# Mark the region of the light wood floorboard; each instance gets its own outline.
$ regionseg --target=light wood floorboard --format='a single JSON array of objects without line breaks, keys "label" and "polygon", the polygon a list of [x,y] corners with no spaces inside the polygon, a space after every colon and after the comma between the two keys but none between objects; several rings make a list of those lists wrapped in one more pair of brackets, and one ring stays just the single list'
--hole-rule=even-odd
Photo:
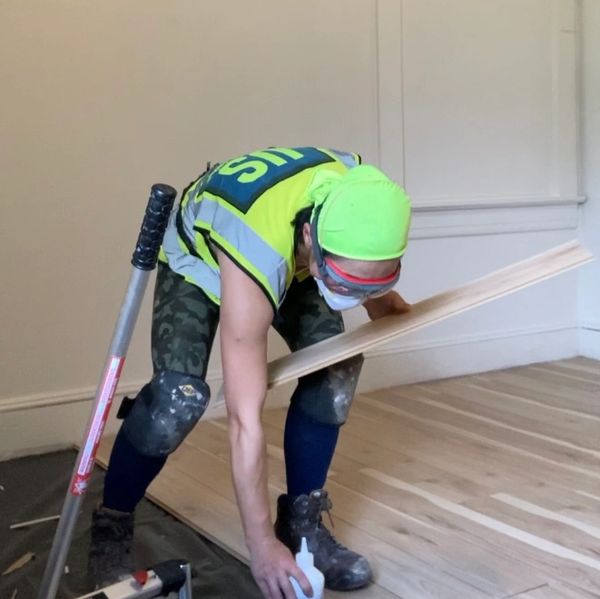
[{"label": "light wood floorboard", "polygon": [[[358,397],[341,436],[328,481],[337,538],[371,558],[377,582],[367,589],[347,595],[329,592],[327,598],[378,599],[509,599],[600,599],[600,363],[582,357],[568,360],[382,390]],[[151,499],[246,562],[247,554],[231,481],[226,423],[219,420],[200,423],[170,460],[147,494]],[[264,421],[270,473],[269,489],[273,507],[285,484],[282,442],[285,410],[266,411]],[[98,459],[105,464],[113,441],[109,437],[102,442]]]}]

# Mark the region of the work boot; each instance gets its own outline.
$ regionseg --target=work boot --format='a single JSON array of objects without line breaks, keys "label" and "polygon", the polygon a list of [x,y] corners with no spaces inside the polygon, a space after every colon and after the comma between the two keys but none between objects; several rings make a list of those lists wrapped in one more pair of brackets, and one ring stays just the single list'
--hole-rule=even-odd
[{"label": "work boot", "polygon": [[324,510],[328,512],[333,507],[326,491],[321,489],[312,492],[308,495],[293,497],[282,495],[278,498],[277,517],[275,524],[275,536],[295,554],[300,548],[302,537],[306,537],[308,548],[314,555],[314,564],[325,576],[325,587],[331,590],[346,591],[364,587],[372,581],[372,571],[366,558],[350,550],[337,542],[331,533],[323,524],[321,515]]},{"label": "work boot", "polygon": [[134,566],[131,551],[132,547],[134,524],[134,517],[133,513],[122,512],[104,507],[97,507],[92,514],[91,537],[90,548],[88,558],[88,576],[90,584],[96,589],[115,583],[129,575],[134,571]]}]

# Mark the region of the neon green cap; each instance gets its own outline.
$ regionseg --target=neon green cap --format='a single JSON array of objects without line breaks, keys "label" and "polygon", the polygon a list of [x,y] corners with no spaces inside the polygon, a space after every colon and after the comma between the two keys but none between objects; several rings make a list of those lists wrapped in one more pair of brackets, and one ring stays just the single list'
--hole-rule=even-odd
[{"label": "neon green cap", "polygon": [[411,218],[411,202],[404,190],[373,165],[359,165],[342,174],[322,168],[316,174],[308,190],[309,197],[313,200],[315,207],[311,219],[315,217],[316,209],[321,208],[317,225],[318,244],[324,249],[334,254],[348,258],[362,260],[383,260],[401,257],[406,249]]}]

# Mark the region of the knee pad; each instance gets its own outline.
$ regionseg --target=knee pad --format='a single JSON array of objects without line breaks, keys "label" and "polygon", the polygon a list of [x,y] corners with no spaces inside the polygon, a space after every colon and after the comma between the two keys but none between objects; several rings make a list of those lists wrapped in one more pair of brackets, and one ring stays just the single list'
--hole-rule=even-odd
[{"label": "knee pad", "polygon": [[174,452],[204,413],[210,398],[210,388],[201,378],[172,371],[158,371],[148,384],[144,386],[134,401],[123,423],[124,432],[131,443],[141,454],[154,457],[162,457]]},{"label": "knee pad", "polygon": [[347,359],[305,377],[300,380],[292,398],[293,404],[315,420],[324,424],[340,426],[346,422],[355,393],[364,358],[361,354]]}]

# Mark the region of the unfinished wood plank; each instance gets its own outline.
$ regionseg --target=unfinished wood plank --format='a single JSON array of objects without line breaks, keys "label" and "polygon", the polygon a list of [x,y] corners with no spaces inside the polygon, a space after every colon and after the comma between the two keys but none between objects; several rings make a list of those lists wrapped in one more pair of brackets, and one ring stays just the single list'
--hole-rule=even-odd
[{"label": "unfinished wood plank", "polygon": [[552,365],[540,364],[531,365],[529,369],[532,372],[538,372],[542,374],[552,373],[563,379],[567,382],[574,380],[580,382],[595,384],[596,386],[600,386],[600,368],[594,370],[590,369],[580,369],[572,367],[568,363],[563,365],[557,363]]},{"label": "unfinished wood plank", "polygon": [[600,595],[586,591],[573,585],[569,585],[558,582],[552,582],[529,590],[523,593],[504,598],[505,599],[599,599]]},{"label": "unfinished wood plank", "polygon": [[344,333],[278,359],[270,363],[268,378],[270,387],[288,382],[403,335],[425,327],[493,300],[497,299],[591,261],[593,256],[576,241],[572,241],[497,271],[464,286],[438,294],[428,299],[415,303],[408,314],[384,318],[363,325],[352,331]]},{"label": "unfinished wood plank", "polygon": [[[406,427],[407,423],[419,430],[430,430],[431,434],[449,433],[441,435],[441,439],[458,439],[465,437],[477,442],[478,450],[490,453],[490,448],[502,446],[509,453],[517,454],[531,458],[578,473],[584,474],[591,479],[600,480],[599,458],[589,450],[558,440],[546,435],[532,433],[517,427],[503,426],[477,418],[477,414],[455,413],[443,409],[438,410],[407,399],[394,401],[395,394],[403,395],[403,391],[389,390],[390,397],[384,398],[381,392],[373,392],[366,394],[362,403],[366,403],[373,412],[378,413],[382,427],[388,427],[391,431],[395,426]],[[364,408],[360,403],[355,411],[359,416]],[[370,423],[365,423],[365,428],[371,427]],[[394,425],[390,426],[388,420],[393,421]]]},{"label": "unfinished wood plank", "polygon": [[343,481],[330,482],[329,486],[334,503],[334,515],[337,528],[338,519],[354,523],[356,529],[372,535],[428,564],[432,571],[442,571],[478,589],[495,597],[517,592],[544,580],[544,576],[503,552],[493,545],[483,547],[464,538],[459,544],[453,533],[434,519],[421,513],[415,517],[411,503],[389,501],[391,495],[383,492],[383,486],[370,483],[368,478],[357,471],[353,476],[347,475]]},{"label": "unfinished wood plank", "polygon": [[[554,480],[558,477],[567,485],[580,484],[584,490],[591,492],[596,489],[600,480],[600,472],[595,462],[588,463],[592,457],[559,447],[543,439],[530,437],[506,428],[497,429],[492,425],[479,422],[471,422],[464,416],[453,416],[416,405],[403,405],[401,401],[380,401],[378,392],[369,394],[353,408],[353,418],[362,418],[361,410],[365,409],[360,403],[367,403],[370,411],[380,411],[380,420],[376,423],[364,420],[356,433],[367,437],[376,435],[374,443],[413,457],[420,456],[428,462],[432,455],[436,461],[444,460],[441,448],[453,453],[458,463],[446,463],[445,467],[458,473],[465,470],[467,462],[478,473],[480,481],[490,482],[494,467],[510,473],[525,484],[532,468],[547,480]],[[422,440],[432,437],[436,439],[437,451]],[[464,452],[465,447],[470,447],[471,454]],[[467,438],[472,441],[469,445],[464,444]]]},{"label": "unfinished wood plank", "polygon": [[553,362],[551,365],[539,363],[535,366],[550,366],[557,370],[562,370],[574,374],[576,373],[584,377],[597,382],[600,382],[600,365],[597,360],[595,360],[581,356]]},{"label": "unfinished wood plank", "polygon": [[[572,526],[573,518],[568,521],[547,514],[551,511],[540,506],[537,511],[523,509],[523,504],[517,505],[498,500],[495,495],[519,498],[515,495],[503,494],[495,494],[491,497],[475,498],[462,504],[465,507],[507,525],[532,535],[537,538],[554,544],[555,546],[574,551],[577,555],[585,556],[600,562],[598,558],[600,546],[598,539],[584,531],[585,523],[579,522],[579,529]],[[594,530],[590,526],[588,530]]]},{"label": "unfinished wood plank", "polygon": [[520,375],[531,380],[536,383],[543,381],[544,385],[549,385],[554,387],[563,389],[568,388],[573,384],[573,381],[577,380],[578,389],[586,393],[597,395],[600,390],[600,383],[594,380],[583,379],[572,376],[565,376],[564,373],[557,372],[553,369],[545,369],[534,366],[519,372]]},{"label": "unfinished wood plank", "polygon": [[[573,408],[573,401],[569,392],[571,385],[554,385],[549,383],[543,375],[533,378],[525,376],[525,371],[515,369],[506,372],[500,378],[497,373],[491,372],[475,376],[473,380],[475,385],[492,390],[496,390],[501,387],[503,392],[509,393],[563,408]],[[600,416],[600,404],[597,391],[589,392],[578,387],[577,396],[577,409],[583,413],[591,415]]]},{"label": "unfinished wood plank", "polygon": [[[573,418],[558,418],[539,409],[536,414],[529,410],[522,410],[519,405],[514,411],[506,410],[489,402],[473,401],[466,398],[464,393],[455,393],[449,384],[449,391],[442,396],[429,397],[423,391],[415,392],[410,390],[394,391],[378,395],[381,401],[392,406],[399,405],[404,409],[425,416],[434,413],[444,422],[463,422],[466,428],[479,428],[483,430],[507,431],[510,435],[519,436],[527,440],[530,444],[539,441],[554,449],[557,455],[568,455],[574,457],[578,464],[600,470],[600,439],[597,438],[598,422]],[[373,393],[366,395],[373,397]]]},{"label": "unfinished wood plank", "polygon": [[[355,429],[360,429],[362,420],[351,417],[341,432],[328,479],[342,482],[346,473],[353,473],[366,466],[375,468],[384,463],[389,471],[407,481],[421,484],[433,490],[443,487],[447,495],[454,500],[460,501],[489,492],[489,488],[482,485],[476,481],[450,472],[446,469],[437,467],[421,459],[405,455],[398,451],[392,451],[379,445],[374,445],[372,441],[355,433]],[[269,410],[264,416],[266,438],[271,443],[281,443],[286,413],[282,410]],[[365,398],[361,396],[357,401],[357,405],[363,404]]]},{"label": "unfinished wood plank", "polygon": [[[559,422],[565,422],[569,423],[574,419],[578,424],[584,421],[600,425],[600,416],[582,412],[581,407],[572,403],[567,407],[562,407],[546,401],[542,401],[525,397],[523,393],[516,394],[507,392],[504,386],[498,385],[493,388],[480,385],[475,378],[448,380],[444,386],[438,388],[415,385],[414,389],[427,393],[432,397],[446,397],[446,393],[458,394],[461,398],[481,404],[497,406],[498,411],[508,411],[507,418],[514,413],[522,413],[532,415],[540,414],[543,419],[553,419]],[[502,409],[507,406],[507,410]]]},{"label": "unfinished wood plank", "polygon": [[[569,565],[562,556],[547,555],[541,549],[544,545],[540,536],[540,545],[530,548],[523,546],[518,538],[503,538],[499,529],[480,529],[475,510],[462,513],[453,513],[451,507],[462,510],[462,506],[453,502],[446,504],[443,497],[425,493],[416,485],[407,485],[404,491],[380,482],[375,479],[369,484],[363,473],[359,471],[350,485],[353,492],[376,496],[380,502],[413,515],[436,526],[437,532],[432,533],[430,529],[417,529],[410,522],[394,523],[383,514],[379,515],[370,503],[362,509],[355,501],[349,501],[335,489],[335,511],[341,510],[345,519],[350,518],[368,528],[371,533],[393,543],[395,532],[405,530],[404,536],[409,550],[420,555],[423,550],[432,568],[437,569],[445,562],[454,564],[453,573],[462,578],[480,576],[479,585],[486,579],[497,585],[493,596],[499,597],[518,592],[549,579],[561,576],[567,579],[579,580],[590,589],[599,582],[594,571],[585,573],[585,568]],[[434,497],[443,502],[439,507],[422,500]],[[505,523],[499,520],[490,519],[487,523],[491,522],[500,527]],[[512,531],[527,536],[527,532],[512,527]],[[473,523],[468,520],[468,516],[473,516]],[[440,543],[439,538],[447,540]]]},{"label": "unfinished wood plank", "polygon": [[[494,493],[491,497],[496,500],[512,506],[529,514],[535,515],[545,519],[555,521],[582,532],[595,538],[600,540],[600,527],[585,522],[577,518],[563,514],[555,510],[549,509],[542,505],[537,504],[517,496],[506,493]],[[581,535],[577,537],[581,540]]]},{"label": "unfinished wood plank", "polygon": [[[600,582],[600,560],[544,538],[462,505],[451,502],[442,497],[425,491],[388,475],[383,472],[371,469],[362,469],[362,473],[392,487],[424,499],[429,505],[422,508],[435,512],[439,511],[449,522],[460,537],[466,533],[482,540],[487,543],[488,537],[496,539],[496,543],[518,550],[526,561],[549,573],[578,580],[583,587],[589,590],[597,589]],[[499,537],[506,537],[502,542]]]},{"label": "unfinished wood plank", "polygon": [[[600,506],[597,500],[580,491],[555,484],[549,481],[537,481],[529,486],[509,484],[497,489],[491,496],[507,494],[517,497],[521,500],[537,506],[541,506],[557,515],[561,520],[564,516],[565,521],[571,519],[600,530]],[[473,494],[471,499],[477,495]]]}]

